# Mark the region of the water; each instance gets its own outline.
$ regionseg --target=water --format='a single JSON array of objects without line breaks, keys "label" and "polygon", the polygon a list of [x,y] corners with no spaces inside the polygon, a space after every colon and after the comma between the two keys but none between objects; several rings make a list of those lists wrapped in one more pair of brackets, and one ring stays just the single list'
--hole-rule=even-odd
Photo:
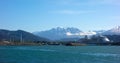
[{"label": "water", "polygon": [[120,63],[120,46],[0,46],[0,63]]}]

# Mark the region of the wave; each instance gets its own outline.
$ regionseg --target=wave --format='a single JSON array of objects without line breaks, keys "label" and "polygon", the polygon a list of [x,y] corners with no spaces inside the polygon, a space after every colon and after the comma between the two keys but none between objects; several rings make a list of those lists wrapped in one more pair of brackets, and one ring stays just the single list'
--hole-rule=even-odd
[{"label": "wave", "polygon": [[46,49],[41,49],[37,48],[37,49],[32,48],[28,48],[20,47],[22,48],[18,48],[16,49],[25,50],[30,50],[34,51],[32,50],[37,51],[45,51],[54,52],[56,50]]},{"label": "wave", "polygon": [[116,54],[108,53],[82,53],[80,54],[87,55],[98,56],[102,56],[106,57],[110,56],[115,57],[120,57],[120,54]]}]

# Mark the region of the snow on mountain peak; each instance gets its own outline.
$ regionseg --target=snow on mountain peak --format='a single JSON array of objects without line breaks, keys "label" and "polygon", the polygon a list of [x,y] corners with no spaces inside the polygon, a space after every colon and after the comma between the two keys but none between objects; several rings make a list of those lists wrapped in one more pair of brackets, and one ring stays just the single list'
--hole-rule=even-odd
[{"label": "snow on mountain peak", "polygon": [[118,29],[120,29],[120,26],[117,26]]},{"label": "snow on mountain peak", "polygon": [[120,26],[118,26],[116,27],[111,29],[103,33],[103,35],[120,35]]},{"label": "snow on mountain peak", "polygon": [[68,38],[68,36],[71,37],[75,36],[74,37],[78,36],[81,31],[82,33],[82,31],[78,29],[73,27],[66,28],[56,27],[58,28],[53,28],[49,30],[44,31],[36,33],[34,34],[38,36],[47,38],[52,40],[56,40],[64,38]]},{"label": "snow on mountain peak", "polygon": [[114,32],[120,33],[120,26],[118,26],[114,28],[109,31]]}]

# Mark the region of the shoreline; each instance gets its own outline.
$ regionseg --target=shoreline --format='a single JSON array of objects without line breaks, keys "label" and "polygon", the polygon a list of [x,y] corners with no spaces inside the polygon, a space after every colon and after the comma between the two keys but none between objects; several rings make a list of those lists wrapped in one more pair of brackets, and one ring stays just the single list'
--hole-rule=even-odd
[{"label": "shoreline", "polygon": [[73,42],[38,42],[40,43],[34,42],[23,42],[25,43],[21,42],[23,43],[19,42],[0,42],[0,46],[9,46],[7,45],[14,46],[38,46],[51,45],[56,46],[54,45],[58,46],[62,45],[65,46],[120,46],[120,42],[116,42],[104,43],[87,43]]}]

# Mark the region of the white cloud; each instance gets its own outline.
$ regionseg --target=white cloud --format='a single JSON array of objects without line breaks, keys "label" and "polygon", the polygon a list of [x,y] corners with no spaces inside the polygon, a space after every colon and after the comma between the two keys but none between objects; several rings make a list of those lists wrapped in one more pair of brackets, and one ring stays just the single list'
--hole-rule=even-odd
[{"label": "white cloud", "polygon": [[89,13],[93,13],[95,11],[83,11],[71,10],[62,10],[58,11],[52,11],[52,13],[65,14],[82,14]]},{"label": "white cloud", "polygon": [[74,34],[71,34],[73,33],[68,32],[65,34],[69,36]]},{"label": "white cloud", "polygon": [[96,32],[89,31],[91,32],[85,32],[79,34],[81,35],[96,35]]},{"label": "white cloud", "polygon": [[67,32],[66,35],[69,36],[78,36],[91,35],[96,35],[96,32],[89,31],[91,32],[85,32],[73,33]]}]

